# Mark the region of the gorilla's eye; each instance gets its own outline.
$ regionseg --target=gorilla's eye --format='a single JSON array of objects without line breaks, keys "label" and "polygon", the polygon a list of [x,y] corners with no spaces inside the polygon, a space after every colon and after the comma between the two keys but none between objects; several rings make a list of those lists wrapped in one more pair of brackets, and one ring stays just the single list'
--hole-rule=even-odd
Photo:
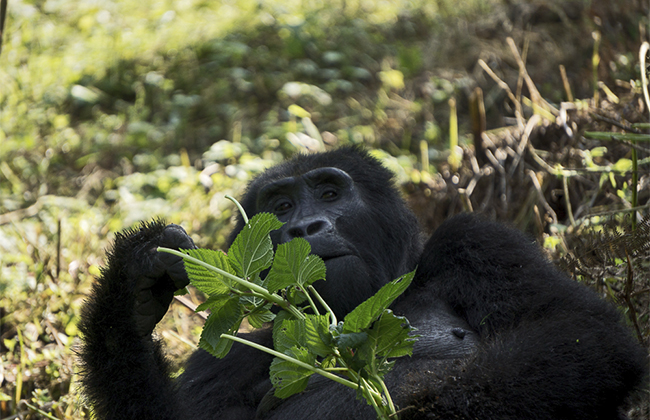
[{"label": "gorilla's eye", "polygon": [[333,200],[337,198],[338,197],[338,193],[336,191],[332,190],[326,190],[328,191],[324,191],[321,195],[321,199],[324,200]]},{"label": "gorilla's eye", "polygon": [[277,214],[285,213],[286,212],[292,208],[292,204],[288,201],[282,201],[275,205],[273,212]]}]

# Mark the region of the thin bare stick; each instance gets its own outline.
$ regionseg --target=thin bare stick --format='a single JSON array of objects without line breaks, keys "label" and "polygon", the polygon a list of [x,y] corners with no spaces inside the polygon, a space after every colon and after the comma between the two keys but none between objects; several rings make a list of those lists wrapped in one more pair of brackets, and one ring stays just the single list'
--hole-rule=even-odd
[{"label": "thin bare stick", "polygon": [[576,225],[573,214],[571,202],[570,201],[568,185],[568,177],[562,177],[565,202],[569,219],[570,222],[572,227],[575,227]]},{"label": "thin bare stick", "polygon": [[558,110],[547,102],[541,95],[526,70],[524,61],[520,55],[515,43],[511,37],[507,37],[507,42],[520,69],[520,73],[523,73],[523,76],[531,96],[531,100],[533,103],[555,115],[559,114]]},{"label": "thin bare stick", "polygon": [[567,101],[569,102],[573,102],[574,100],[573,96],[569,82],[564,65],[559,65],[559,67],[563,84],[567,97]]},{"label": "thin bare stick", "polygon": [[637,134],[647,134],[631,126],[620,122],[610,118],[594,113],[590,113],[590,116],[593,118],[607,123],[618,127],[630,133]]},{"label": "thin bare stick", "polygon": [[527,146],[529,137],[533,129],[538,125],[541,120],[541,118],[538,114],[534,114],[529,120],[521,137],[521,140],[517,148],[515,158],[511,167],[508,174],[509,177],[512,177],[516,169],[519,165],[521,159]]},{"label": "thin bare stick", "polygon": [[483,69],[497,84],[500,87],[505,91],[515,107],[515,116],[517,120],[521,127],[525,126],[523,125],[523,114],[520,101],[518,101],[508,85],[496,75],[488,65],[482,59],[478,59],[478,63]]},{"label": "thin bare stick", "polygon": [[197,305],[188,298],[185,296],[174,296],[174,299],[197,314],[199,316],[205,320],[207,320],[209,314],[208,313],[204,311],[196,312]]},{"label": "thin bare stick", "polygon": [[537,191],[540,199],[546,210],[551,216],[554,224],[558,224],[557,215],[551,207],[546,200],[543,193],[542,188],[537,177],[535,172],[531,170],[528,170],[528,174],[532,180],[533,184]]},{"label": "thin bare stick", "polygon": [[647,110],[646,113],[650,112],[650,96],[648,90],[648,83],[646,69],[646,57],[647,53],[650,48],[650,44],[648,42],[644,42],[640,48],[640,53],[639,51],[640,59],[640,64],[642,87]]}]

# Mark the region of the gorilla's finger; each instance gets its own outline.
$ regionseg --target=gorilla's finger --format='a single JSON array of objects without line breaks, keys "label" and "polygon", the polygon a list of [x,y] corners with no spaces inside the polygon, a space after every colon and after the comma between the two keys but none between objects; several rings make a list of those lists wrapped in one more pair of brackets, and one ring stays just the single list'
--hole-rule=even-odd
[{"label": "gorilla's finger", "polygon": [[164,268],[160,267],[154,267],[150,275],[143,276],[139,276],[137,283],[137,287],[136,291],[140,291],[150,289],[157,283],[159,279],[164,273]]},{"label": "gorilla's finger", "polygon": [[183,261],[180,257],[179,259],[167,267],[167,272],[173,282],[176,289],[180,289],[185,287],[190,283],[189,278],[185,270]]},{"label": "gorilla's finger", "polygon": [[182,227],[174,224],[171,224],[166,226],[162,233],[159,244],[160,246],[178,249],[195,249],[196,247],[193,241]]},{"label": "gorilla's finger", "polygon": [[141,290],[137,292],[136,297],[136,301],[139,307],[146,303],[147,302],[152,300],[153,296],[152,292],[150,288],[146,288]]}]

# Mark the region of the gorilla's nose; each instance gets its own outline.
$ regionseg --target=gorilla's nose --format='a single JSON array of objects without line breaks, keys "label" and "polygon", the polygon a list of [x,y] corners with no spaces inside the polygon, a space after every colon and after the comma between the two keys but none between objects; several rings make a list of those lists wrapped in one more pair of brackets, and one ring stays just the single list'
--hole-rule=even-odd
[{"label": "gorilla's nose", "polygon": [[286,228],[283,234],[283,242],[292,240],[291,239],[300,237],[306,239],[326,233],[332,229],[332,225],[330,221],[324,218],[311,218],[309,219],[304,219],[292,224]]}]

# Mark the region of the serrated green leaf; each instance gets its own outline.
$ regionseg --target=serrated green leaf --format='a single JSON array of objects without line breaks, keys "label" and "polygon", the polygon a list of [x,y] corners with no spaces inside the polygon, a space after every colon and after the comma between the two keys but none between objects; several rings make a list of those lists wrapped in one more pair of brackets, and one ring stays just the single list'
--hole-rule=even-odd
[{"label": "serrated green leaf", "polygon": [[343,348],[356,348],[363,344],[367,339],[367,332],[354,332],[352,333],[347,333],[341,334],[334,339],[336,347]]},{"label": "serrated green leaf", "polygon": [[[286,398],[297,393],[301,392],[306,388],[309,378],[314,372],[288,361],[276,357],[271,364],[270,371],[271,381],[275,389],[275,396],[281,398]],[[305,348],[293,347],[284,353],[298,360],[313,366],[315,363],[315,356]]]},{"label": "serrated green leaf", "polygon": [[267,309],[260,312],[255,312],[247,316],[248,321],[252,327],[257,329],[262,328],[264,323],[273,321],[275,319],[276,315]]},{"label": "serrated green leaf", "polygon": [[229,297],[225,295],[212,295],[207,298],[203,303],[199,304],[195,310],[195,312],[206,311],[212,311],[219,308],[223,305],[224,300]]},{"label": "serrated green leaf", "polygon": [[329,329],[329,315],[314,315],[310,314],[306,316],[305,325],[305,339],[306,345],[309,351],[321,357],[325,357],[331,354],[332,350],[331,346],[332,342],[332,338]]},{"label": "serrated green leaf", "polygon": [[245,306],[246,311],[251,311],[255,310],[260,307],[263,306],[266,301],[264,298],[262,298],[254,296],[244,296],[240,297],[240,303]]},{"label": "serrated green leaf", "polygon": [[238,235],[228,251],[228,259],[234,271],[241,277],[245,279],[251,279],[255,274],[264,270],[270,266],[273,260],[273,248],[269,233],[281,227],[283,223],[278,220],[276,216],[269,213],[259,213],[251,218]]},{"label": "serrated green leaf", "polygon": [[[220,295],[229,293],[229,289],[228,285],[232,283],[230,280],[219,274],[200,265],[188,260],[184,260],[184,266],[190,280],[190,283],[200,290],[208,295]],[[206,249],[192,249],[188,250],[182,250],[182,252],[229,273],[233,273],[227,258],[223,252]]]},{"label": "serrated green leaf", "polygon": [[[222,358],[226,356],[229,352],[232,347],[233,341],[226,339],[221,339],[213,345],[209,343],[201,337],[198,344],[199,347],[215,357]],[[235,333],[230,331],[229,334],[233,335]]]},{"label": "serrated green leaf", "polygon": [[344,318],[343,333],[353,332],[358,332],[370,326],[395,299],[407,289],[414,277],[415,271],[412,271],[385,285],[373,296],[358,306]]},{"label": "serrated green leaf", "polygon": [[267,277],[268,283],[268,289],[272,293],[292,285],[297,285],[302,288],[306,287],[315,281],[325,278],[326,268],[324,263],[321,258],[315,255],[309,255],[311,251],[311,247],[308,241],[303,238],[294,238],[289,242],[278,245],[275,255],[272,267]]},{"label": "serrated green leaf", "polygon": [[306,347],[306,343],[305,320],[288,319],[284,319],[281,325],[276,329],[274,329],[274,348],[281,353],[286,353],[287,350],[296,347]]},{"label": "serrated green leaf", "polygon": [[216,357],[221,358],[225,356],[233,345],[231,340],[221,338],[221,334],[234,334],[238,329],[243,318],[238,296],[231,297],[226,295],[219,295],[214,297],[211,308],[212,312],[208,317],[204,326],[199,343],[199,346]]},{"label": "serrated green leaf", "polygon": [[282,328],[284,321],[288,320],[292,320],[293,318],[292,314],[285,310],[280,310],[276,315],[273,325],[273,331],[272,336],[273,334],[274,349],[281,352],[292,346],[285,346],[282,350],[278,346],[277,342],[283,338],[279,336],[284,335],[284,331]]},{"label": "serrated green leaf", "polygon": [[368,331],[368,338],[362,347],[359,348],[359,352],[368,354],[368,358],[380,357],[384,358],[389,357],[398,357],[412,354],[413,346],[416,339],[409,334],[413,329],[405,317],[396,316],[392,311],[387,309]]},{"label": "serrated green leaf", "polygon": [[321,361],[321,369],[327,369],[336,367],[337,363],[336,356],[332,354],[328,356]]}]

